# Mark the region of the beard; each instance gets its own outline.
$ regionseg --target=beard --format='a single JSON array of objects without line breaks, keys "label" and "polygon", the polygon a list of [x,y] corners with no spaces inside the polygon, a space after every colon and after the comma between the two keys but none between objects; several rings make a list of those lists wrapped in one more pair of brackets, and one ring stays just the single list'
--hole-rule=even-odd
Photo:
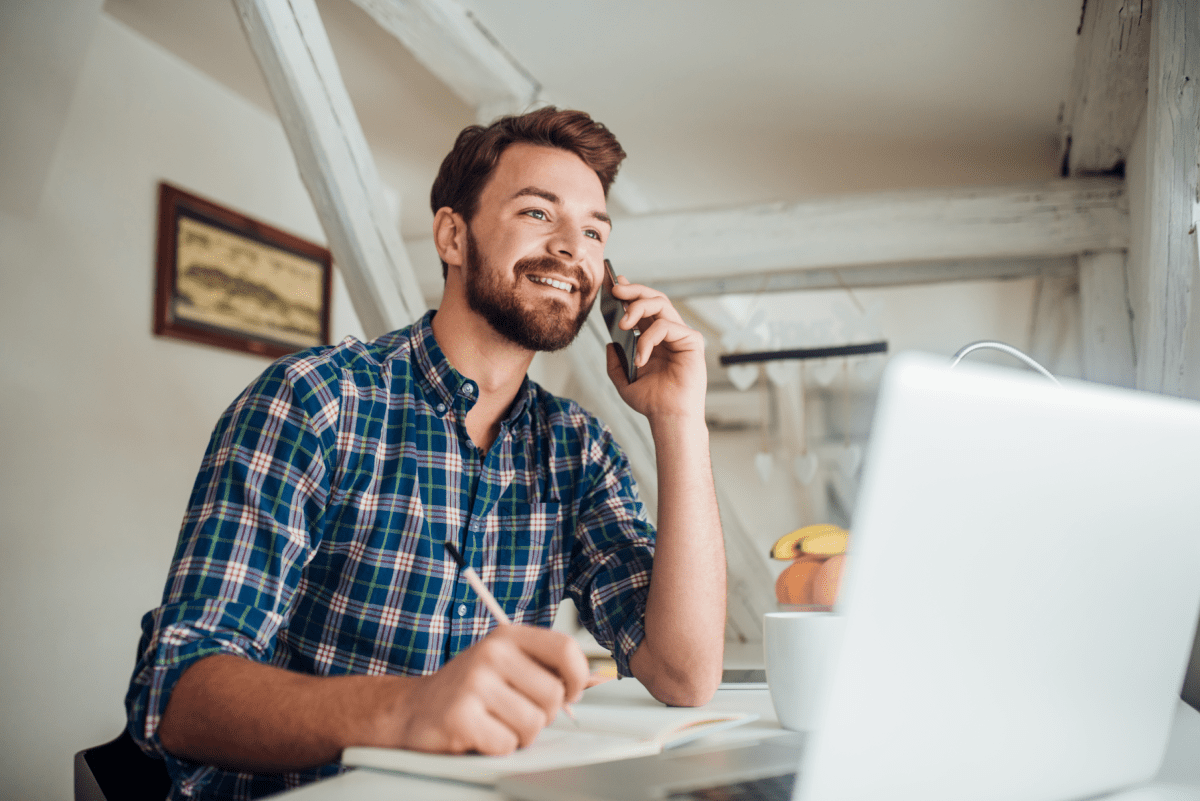
[{"label": "beard", "polygon": [[[511,342],[527,350],[553,352],[565,348],[576,338],[587,318],[594,300],[593,284],[589,275],[579,267],[572,267],[550,256],[521,259],[514,266],[512,283],[506,282],[500,271],[492,269],[480,252],[468,227],[467,235],[468,249],[466,259],[466,295],[469,307],[484,318],[495,331]],[[574,278],[579,289],[561,299],[551,297],[534,308],[523,303],[517,291],[520,282],[530,273],[550,273]],[[577,296],[581,299],[578,311],[573,312],[565,299]]]}]

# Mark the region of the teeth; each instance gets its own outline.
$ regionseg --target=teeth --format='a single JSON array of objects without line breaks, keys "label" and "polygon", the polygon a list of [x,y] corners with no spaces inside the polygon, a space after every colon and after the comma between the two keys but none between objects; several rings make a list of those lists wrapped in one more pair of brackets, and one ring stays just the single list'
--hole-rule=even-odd
[{"label": "teeth", "polygon": [[555,288],[569,293],[573,291],[572,285],[566,282],[544,277],[536,276],[530,276],[530,280],[548,285]]}]

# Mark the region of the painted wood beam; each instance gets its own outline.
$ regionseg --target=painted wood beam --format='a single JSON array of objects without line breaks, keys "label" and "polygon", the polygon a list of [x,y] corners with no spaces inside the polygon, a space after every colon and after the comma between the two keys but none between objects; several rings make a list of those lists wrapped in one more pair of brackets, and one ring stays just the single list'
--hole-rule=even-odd
[{"label": "painted wood beam", "polygon": [[1134,387],[1136,378],[1133,330],[1133,313],[1128,299],[1126,251],[1097,252],[1079,255],[1079,291],[1083,379],[1125,387]]},{"label": "painted wood beam", "polygon": [[1087,0],[1084,8],[1069,99],[1064,108],[1063,153],[1067,174],[1077,177],[1112,172],[1122,168],[1127,158],[1146,103],[1152,5],[1149,1],[1109,0]]},{"label": "painted wood beam", "polygon": [[[514,58],[470,10],[455,0],[352,0],[412,53],[414,57],[449,87],[454,94],[474,109],[477,122],[487,124],[499,116],[527,111],[543,105],[558,104],[546,95],[542,84]],[[648,213],[652,207],[644,194],[629,177],[619,177],[610,188],[610,198],[629,214]]]},{"label": "painted wood beam", "polygon": [[1196,230],[1193,209],[1197,201],[1200,139],[1200,6],[1193,0],[1156,0],[1153,12],[1147,114],[1147,318],[1139,328],[1142,335],[1138,348],[1137,379],[1138,388],[1182,396],[1187,385],[1185,373],[1188,339],[1188,322],[1192,309],[1193,277],[1197,270]]},{"label": "painted wood beam", "polygon": [[617,271],[637,281],[658,286],[672,282],[721,279],[733,274],[760,274],[863,267],[873,265],[982,260],[1022,260],[1074,255],[1083,251],[1126,248],[1129,240],[1128,209],[1122,180],[1093,178],[1008,187],[910,191],[835,198],[725,210],[646,215],[617,221],[607,249]]},{"label": "painted wood beam", "polygon": [[396,38],[432,73],[440,78],[458,97],[475,110],[499,108],[509,111],[526,107],[538,99],[542,86],[499,43],[480,23],[468,9],[453,0],[352,0],[383,28]]},{"label": "painted wood beam", "polygon": [[245,33],[263,72],[304,181],[329,240],[330,247],[364,331],[371,338],[413,322],[426,310],[414,271],[387,206],[384,190],[313,0],[234,0]]},{"label": "painted wood beam", "polygon": [[965,259],[900,263],[885,263],[839,267],[820,267],[773,273],[737,273],[718,278],[705,278],[656,281],[650,284],[674,300],[698,296],[738,293],[753,294],[763,292],[808,291],[896,286],[957,281],[984,280],[1007,280],[1039,276],[1074,275],[1077,267],[1073,256],[1056,256],[1047,258]]}]

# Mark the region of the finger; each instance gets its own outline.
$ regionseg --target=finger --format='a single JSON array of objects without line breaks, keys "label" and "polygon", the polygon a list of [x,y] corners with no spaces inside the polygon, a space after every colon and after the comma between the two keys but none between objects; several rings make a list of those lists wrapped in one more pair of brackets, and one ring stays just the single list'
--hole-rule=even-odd
[{"label": "finger", "polygon": [[628,385],[628,379],[619,357],[617,353],[615,344],[609,343],[606,348],[607,372],[616,387],[620,390]]},{"label": "finger", "polygon": [[626,302],[626,313],[621,322],[621,328],[629,329],[645,320],[665,319],[681,325],[685,324],[682,317],[667,297],[661,293],[651,292]]},{"label": "finger", "polygon": [[473,731],[472,750],[484,755],[499,756],[510,754],[527,744],[513,727],[489,708],[486,713],[477,718]]},{"label": "finger", "polygon": [[565,698],[569,701],[577,700],[585,686],[589,671],[586,657],[578,643],[572,638],[562,633],[547,629],[525,626],[512,626],[512,634],[524,653],[557,676],[564,686]]},{"label": "finger", "polygon": [[703,351],[703,338],[698,332],[682,324],[677,324],[658,319],[642,332],[638,342],[636,364],[641,367],[646,365],[655,347],[662,345],[673,352]]},{"label": "finger", "polygon": [[[556,717],[562,706],[562,684],[558,679],[544,670],[535,667],[530,660],[515,676],[523,686],[516,686],[510,683],[497,688],[483,700],[489,716],[504,726],[515,739],[515,747],[525,747],[534,741],[542,729]],[[536,683],[528,674],[538,669],[545,679],[545,685],[532,690]]]},{"label": "finger", "polygon": [[612,680],[616,677],[614,676],[595,672],[589,675],[586,687],[590,688],[607,682]]}]

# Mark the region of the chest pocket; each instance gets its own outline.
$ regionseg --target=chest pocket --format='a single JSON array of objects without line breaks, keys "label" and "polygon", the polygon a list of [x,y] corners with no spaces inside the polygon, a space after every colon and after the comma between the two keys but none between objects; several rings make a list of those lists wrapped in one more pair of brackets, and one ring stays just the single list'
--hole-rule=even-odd
[{"label": "chest pocket", "polygon": [[502,502],[494,509],[487,522],[483,546],[485,569],[484,580],[513,622],[536,623],[544,615],[552,616],[555,608],[561,599],[565,561],[563,556],[562,511],[560,502],[522,503]]}]

